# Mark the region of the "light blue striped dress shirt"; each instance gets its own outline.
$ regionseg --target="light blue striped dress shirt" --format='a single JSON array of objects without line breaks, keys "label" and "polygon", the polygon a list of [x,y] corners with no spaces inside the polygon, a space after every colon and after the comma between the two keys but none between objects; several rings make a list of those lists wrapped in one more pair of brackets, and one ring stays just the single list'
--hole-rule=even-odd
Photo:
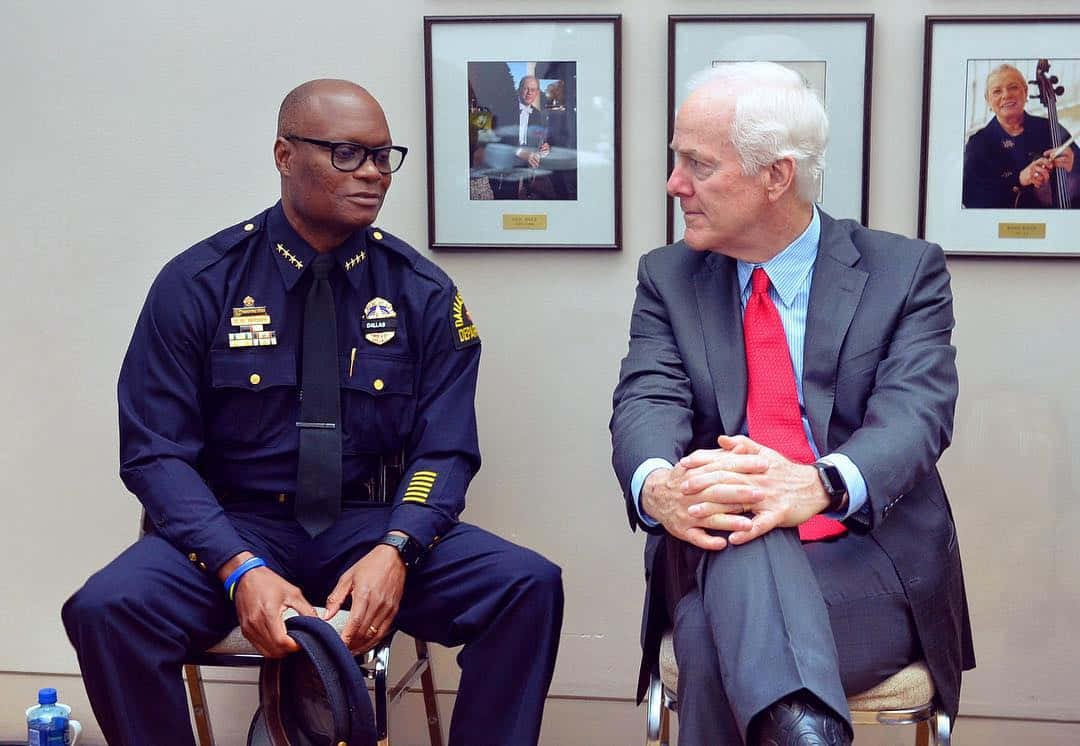
[{"label": "light blue striped dress shirt", "polygon": [[[741,290],[741,305],[744,310],[751,294],[750,280],[753,269],[759,266],[763,268],[770,279],[769,295],[776,306],[784,328],[794,373],[803,426],[809,444],[815,456],[839,468],[848,490],[849,502],[847,513],[826,513],[830,518],[843,519],[860,510],[866,502],[867,494],[865,481],[856,465],[845,454],[837,453],[822,456],[814,440],[806,414],[803,393],[803,358],[806,318],[814,265],[818,251],[820,232],[820,218],[815,207],[811,221],[806,230],[779,254],[763,264],[753,264],[737,261],[737,274]],[[647,526],[659,525],[643,511],[640,499],[641,489],[647,476],[657,468],[672,468],[672,464],[661,458],[649,458],[641,464],[632,477],[631,488],[640,517]]]}]

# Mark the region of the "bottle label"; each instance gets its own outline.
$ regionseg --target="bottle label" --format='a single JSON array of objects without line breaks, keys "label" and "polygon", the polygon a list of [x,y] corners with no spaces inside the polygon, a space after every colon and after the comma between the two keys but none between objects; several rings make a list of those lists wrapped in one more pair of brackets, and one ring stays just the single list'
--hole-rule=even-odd
[{"label": "bottle label", "polygon": [[67,735],[66,720],[65,727],[56,728],[49,724],[43,723],[39,723],[31,724],[28,728],[28,746],[65,746],[68,742]]}]

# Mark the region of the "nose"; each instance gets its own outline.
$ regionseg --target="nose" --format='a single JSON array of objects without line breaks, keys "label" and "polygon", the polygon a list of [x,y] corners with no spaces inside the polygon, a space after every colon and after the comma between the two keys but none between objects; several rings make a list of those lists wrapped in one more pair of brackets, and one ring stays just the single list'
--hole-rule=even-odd
[{"label": "nose", "polygon": [[670,197],[688,197],[692,196],[693,192],[691,180],[687,177],[684,167],[680,165],[677,158],[675,164],[667,181],[667,192]]},{"label": "nose", "polygon": [[379,179],[382,175],[375,166],[374,158],[370,153],[356,170],[352,171],[352,177],[356,179],[365,180]]}]

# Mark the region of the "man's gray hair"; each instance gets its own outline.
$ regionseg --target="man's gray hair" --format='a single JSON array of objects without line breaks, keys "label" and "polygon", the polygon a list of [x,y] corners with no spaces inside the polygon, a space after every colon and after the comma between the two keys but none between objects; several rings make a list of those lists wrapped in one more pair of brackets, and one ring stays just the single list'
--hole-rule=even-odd
[{"label": "man's gray hair", "polygon": [[805,201],[814,202],[817,198],[824,166],[824,158],[828,137],[828,121],[821,100],[799,73],[772,62],[739,62],[722,64],[700,71],[692,76],[688,85],[691,92],[705,86],[717,85],[729,87],[735,98],[734,113],[730,125],[729,138],[737,154],[744,174],[750,175],[780,159],[791,157],[795,161],[797,194]]}]

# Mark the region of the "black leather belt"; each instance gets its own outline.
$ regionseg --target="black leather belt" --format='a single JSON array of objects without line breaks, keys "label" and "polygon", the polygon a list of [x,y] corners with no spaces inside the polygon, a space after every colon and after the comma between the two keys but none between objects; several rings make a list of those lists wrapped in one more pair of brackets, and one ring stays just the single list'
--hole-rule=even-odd
[{"label": "black leather belt", "polygon": [[[259,491],[229,488],[231,489],[215,489],[214,492],[219,502],[223,505],[252,502],[285,503],[292,504],[295,497],[294,493]],[[377,500],[373,500],[371,490],[367,484],[360,483],[343,490],[342,503],[346,505],[354,503],[363,503],[382,502]]]}]

